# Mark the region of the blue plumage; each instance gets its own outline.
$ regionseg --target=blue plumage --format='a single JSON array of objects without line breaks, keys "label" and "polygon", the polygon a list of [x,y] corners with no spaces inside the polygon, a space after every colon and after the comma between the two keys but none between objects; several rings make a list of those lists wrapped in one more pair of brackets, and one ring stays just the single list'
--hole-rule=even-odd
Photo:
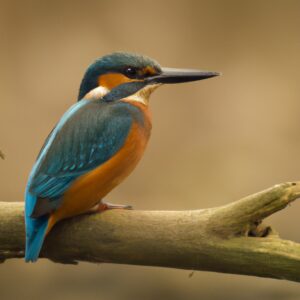
[{"label": "blue plumage", "polygon": [[48,223],[48,216],[46,215],[40,217],[36,219],[31,218],[28,214],[28,212],[32,211],[35,204],[37,200],[37,197],[30,194],[27,189],[26,194],[25,216],[26,234],[26,242],[25,261],[27,262],[31,261],[33,262],[37,260],[43,243]]},{"label": "blue plumage", "polygon": [[77,178],[99,166],[110,159],[122,146],[125,142],[133,122],[141,122],[139,109],[127,103],[121,102],[106,102],[98,100],[94,101],[82,100],[70,108],[63,116],[57,125],[47,139],[32,170],[28,183],[26,193],[25,219],[26,221],[26,261],[32,261],[36,260],[40,251],[44,238],[47,226],[49,213],[58,208],[63,200],[63,194]]}]

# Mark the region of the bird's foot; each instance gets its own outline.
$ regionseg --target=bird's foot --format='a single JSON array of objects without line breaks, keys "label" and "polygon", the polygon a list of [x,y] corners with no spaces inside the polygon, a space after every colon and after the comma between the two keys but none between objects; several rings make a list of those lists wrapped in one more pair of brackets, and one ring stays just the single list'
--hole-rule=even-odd
[{"label": "bird's foot", "polygon": [[107,210],[114,209],[125,209],[130,210],[134,208],[130,205],[114,204],[107,202],[100,201],[102,202],[99,203],[90,210],[90,212],[94,213],[98,212],[103,212]]}]

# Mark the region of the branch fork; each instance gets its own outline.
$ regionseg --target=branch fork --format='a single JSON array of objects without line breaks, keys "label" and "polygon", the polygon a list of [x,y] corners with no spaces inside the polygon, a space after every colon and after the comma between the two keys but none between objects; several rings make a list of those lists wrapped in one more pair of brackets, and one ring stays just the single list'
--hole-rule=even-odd
[{"label": "branch fork", "polygon": [[[57,224],[46,239],[41,256],[60,263],[71,263],[75,264],[80,261],[116,263],[168,267],[195,270],[200,270],[248,275],[284,279],[300,282],[300,244],[294,242],[281,239],[271,227],[264,224],[263,220],[267,217],[284,208],[300,196],[300,182],[289,182],[276,185],[268,189],[223,206],[208,209],[188,211],[157,211],[113,210],[98,214],[85,215],[63,221]],[[20,202],[0,202],[0,261],[4,263],[5,259],[23,257],[25,236],[23,216],[24,212],[24,205]]]}]

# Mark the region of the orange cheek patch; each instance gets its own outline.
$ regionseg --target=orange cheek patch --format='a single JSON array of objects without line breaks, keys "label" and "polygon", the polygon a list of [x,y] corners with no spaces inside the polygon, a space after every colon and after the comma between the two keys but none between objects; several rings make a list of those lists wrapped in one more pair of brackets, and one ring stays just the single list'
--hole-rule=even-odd
[{"label": "orange cheek patch", "polygon": [[107,73],[109,74],[104,74],[100,76],[99,75],[98,82],[99,86],[102,86],[110,90],[115,87],[121,84],[128,82],[135,81],[131,79],[122,74],[118,73]]}]

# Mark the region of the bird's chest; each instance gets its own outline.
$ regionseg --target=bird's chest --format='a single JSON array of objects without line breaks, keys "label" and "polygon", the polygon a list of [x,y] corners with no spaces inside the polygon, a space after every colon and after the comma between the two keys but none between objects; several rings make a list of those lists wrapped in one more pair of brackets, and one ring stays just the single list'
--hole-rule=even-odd
[{"label": "bird's chest", "polygon": [[64,215],[63,218],[75,215],[91,208],[110,192],[115,187],[119,184],[133,171],[143,154],[150,136],[151,130],[151,118],[148,109],[141,107],[140,115],[133,121],[132,125],[124,144],[116,154],[107,161],[88,173],[80,177],[71,187],[64,196],[64,200],[60,212]]},{"label": "bird's chest", "polygon": [[91,173],[94,181],[99,183],[94,185],[97,186],[97,197],[102,197],[117,185],[131,173],[141,158],[144,152],[150,136],[151,130],[151,116],[146,106],[139,104],[135,104],[139,110],[138,115],[134,120],[128,135],[122,148],[109,160]]}]

